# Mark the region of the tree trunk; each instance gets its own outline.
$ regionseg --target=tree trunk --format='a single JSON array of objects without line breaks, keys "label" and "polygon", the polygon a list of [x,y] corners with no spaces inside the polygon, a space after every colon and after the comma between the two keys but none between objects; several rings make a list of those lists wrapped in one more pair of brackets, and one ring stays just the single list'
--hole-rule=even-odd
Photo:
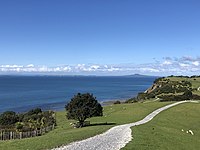
[{"label": "tree trunk", "polygon": [[84,120],[79,120],[79,124],[80,124],[79,128],[82,128],[84,125]]}]

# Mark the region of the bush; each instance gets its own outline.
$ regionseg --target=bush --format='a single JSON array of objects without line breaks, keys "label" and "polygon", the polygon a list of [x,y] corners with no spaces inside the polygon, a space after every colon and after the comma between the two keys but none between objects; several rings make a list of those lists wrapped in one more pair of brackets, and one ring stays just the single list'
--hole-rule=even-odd
[{"label": "bush", "polygon": [[138,102],[138,99],[134,97],[132,98],[131,98],[125,101],[125,103],[133,103]]},{"label": "bush", "polygon": [[114,104],[120,104],[122,103],[118,100],[113,103]]},{"label": "bush", "polygon": [[15,112],[11,111],[8,111],[4,112],[4,113],[0,115],[0,125],[5,126],[7,126],[15,124],[18,120],[19,119]]},{"label": "bush", "polygon": [[165,77],[161,77],[156,79],[155,78],[154,83],[156,83],[163,80]]},{"label": "bush", "polygon": [[200,98],[200,97],[196,96],[197,95],[194,96],[190,90],[185,91],[182,95],[163,95],[158,97],[162,100],[159,101],[177,101],[188,100],[196,98]]},{"label": "bush", "polygon": [[143,100],[147,99],[148,94],[146,93],[138,93],[137,99],[139,100]]},{"label": "bush", "polygon": [[34,115],[32,114],[37,114],[42,113],[42,112],[41,108],[36,108],[31,110],[26,114],[29,116]]},{"label": "bush", "polygon": [[56,125],[56,121],[55,114],[53,111],[44,111],[44,112],[39,108],[35,109],[33,109],[26,113],[16,114],[15,112],[11,111],[4,112],[4,113],[0,115],[0,129],[5,129],[21,131],[28,131],[38,129],[52,125]]},{"label": "bush", "polygon": [[183,99],[187,100],[188,99],[192,99],[193,97],[193,95],[191,91],[189,90],[188,90],[184,92],[182,96],[183,96]]}]

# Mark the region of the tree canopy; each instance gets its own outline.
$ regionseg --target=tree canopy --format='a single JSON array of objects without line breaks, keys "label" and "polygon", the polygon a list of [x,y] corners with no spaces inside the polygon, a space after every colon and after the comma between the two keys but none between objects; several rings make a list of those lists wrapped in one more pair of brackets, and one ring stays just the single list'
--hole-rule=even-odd
[{"label": "tree canopy", "polygon": [[103,114],[102,110],[103,110],[102,106],[101,105],[96,99],[97,98],[93,96],[93,94],[86,93],[84,94],[79,93],[73,97],[69,103],[65,106],[67,113],[67,118],[69,119],[73,119],[79,121],[80,125],[80,127],[82,127],[84,122],[87,118],[89,118],[97,116],[102,116]]},{"label": "tree canopy", "polygon": [[3,126],[10,125],[11,125],[17,122],[18,121],[18,117],[15,112],[11,111],[8,111],[4,112],[4,113],[0,115],[0,125],[5,125]]}]

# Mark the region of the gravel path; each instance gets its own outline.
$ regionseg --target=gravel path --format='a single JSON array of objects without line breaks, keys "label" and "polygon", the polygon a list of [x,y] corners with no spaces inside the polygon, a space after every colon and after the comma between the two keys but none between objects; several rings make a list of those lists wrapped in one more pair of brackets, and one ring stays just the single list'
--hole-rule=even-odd
[{"label": "gravel path", "polygon": [[126,144],[132,140],[132,132],[131,127],[138,125],[144,124],[150,121],[151,120],[158,114],[162,111],[179,104],[187,102],[194,102],[192,101],[180,101],[182,102],[178,102],[165,106],[154,111],[148,115],[143,119],[137,122],[116,126],[110,129],[104,133],[95,136],[81,141],[71,143],[71,144],[57,148],[51,150],[118,150],[125,146]]}]

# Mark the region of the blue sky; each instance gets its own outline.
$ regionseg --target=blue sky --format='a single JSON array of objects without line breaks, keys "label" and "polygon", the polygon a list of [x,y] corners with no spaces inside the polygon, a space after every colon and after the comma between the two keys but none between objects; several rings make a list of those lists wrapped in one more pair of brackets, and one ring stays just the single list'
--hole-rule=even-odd
[{"label": "blue sky", "polygon": [[22,73],[63,74],[81,74],[104,75],[117,75],[139,73],[157,75],[183,74],[187,75],[200,74],[200,8],[200,2],[197,0],[136,0],[60,0],[7,0],[5,1],[0,1],[0,74]]}]

